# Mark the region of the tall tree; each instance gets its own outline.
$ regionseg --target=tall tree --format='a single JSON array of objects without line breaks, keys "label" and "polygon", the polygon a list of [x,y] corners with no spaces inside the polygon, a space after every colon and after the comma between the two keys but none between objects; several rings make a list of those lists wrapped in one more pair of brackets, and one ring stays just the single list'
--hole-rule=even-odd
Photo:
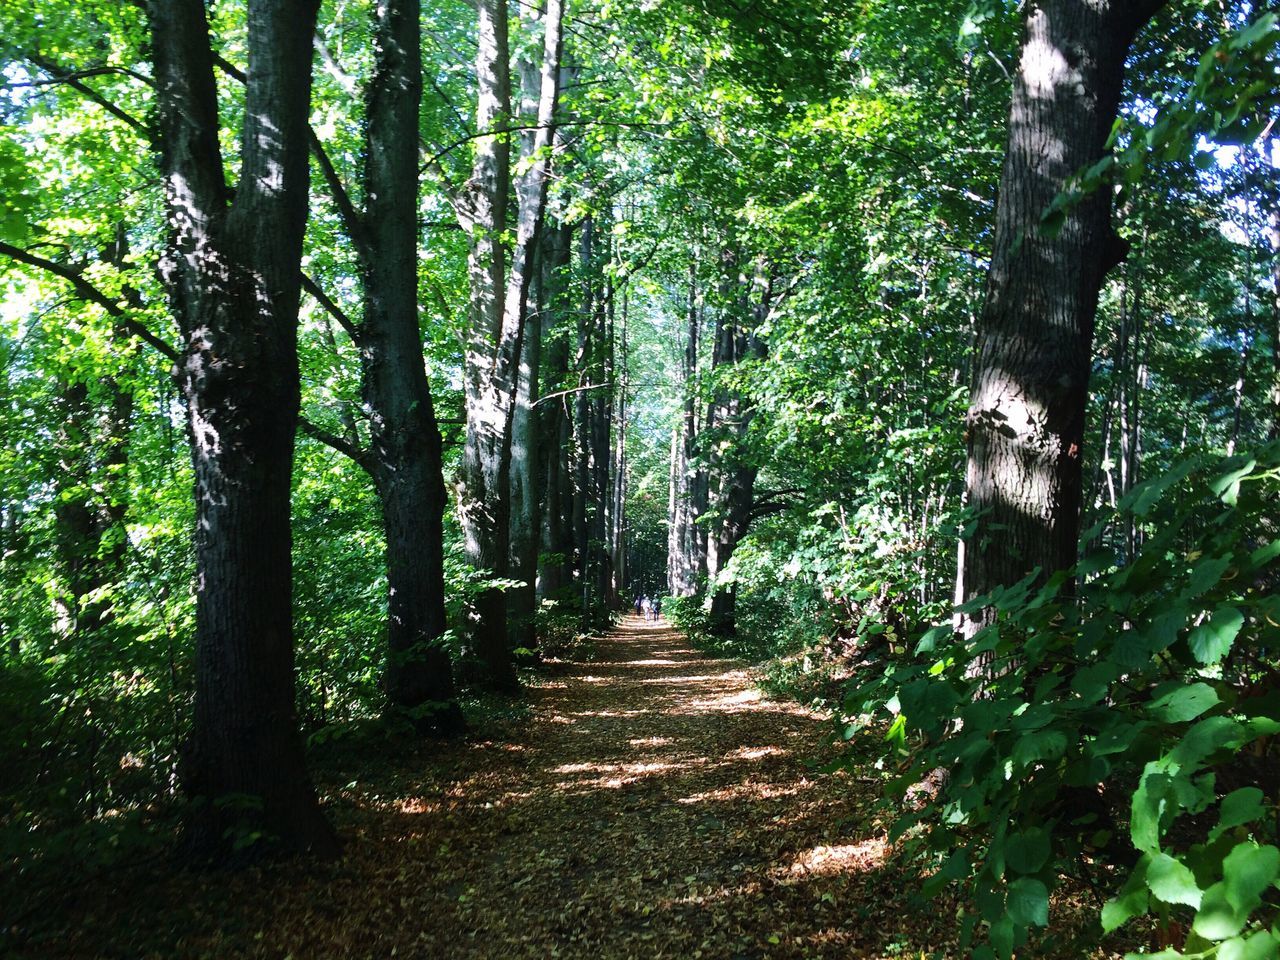
[{"label": "tall tree", "polygon": [[422,78],[419,0],[379,0],[375,9],[375,67],[366,92],[365,211],[352,226],[364,284],[364,313],[355,337],[361,357],[363,398],[370,415],[371,445],[369,464],[381,502],[385,532],[388,597],[388,641],[385,685],[390,709],[409,713],[420,727],[448,732],[461,726],[461,714],[455,702],[449,654],[439,641],[446,628],[443,557],[443,515],[446,499],[442,468],[442,443],[426,373],[418,317],[418,128]]},{"label": "tall tree", "polygon": [[238,185],[233,190],[225,180],[210,36],[202,0],[152,0],[148,6],[169,235],[162,273],[185,341],[178,376],[186,402],[196,485],[197,623],[195,713],[184,779],[193,802],[188,821],[188,840],[199,853],[224,857],[236,843],[264,834],[280,851],[333,853],[338,845],[307,776],[294,705],[290,485],[299,403],[297,331],[302,243],[308,208],[307,126],[311,84],[312,38],[319,0],[250,0],[247,11],[248,64]]},{"label": "tall tree", "polygon": [[535,647],[534,625],[538,552],[541,523],[542,493],[538,487],[544,455],[534,407],[538,400],[543,336],[548,316],[544,284],[551,279],[538,258],[546,254],[544,215],[552,146],[556,142],[555,117],[558,96],[562,38],[563,5],[561,0],[550,0],[542,16],[543,42],[540,65],[527,57],[520,61],[522,99],[521,116],[533,119],[533,129],[521,136],[521,173],[517,180],[517,229],[504,311],[524,316],[524,330],[517,390],[512,416],[512,463],[510,475],[510,557],[512,578],[522,582],[512,593],[510,606],[512,637],[516,646]]},{"label": "tall tree", "polygon": [[[1072,177],[1103,157],[1119,105],[1125,60],[1136,33],[1162,5],[1162,0],[1087,2],[1083,0],[1043,0],[1027,8],[1010,111],[1007,150],[1000,186],[995,242],[983,308],[977,326],[969,410],[966,485],[968,505],[978,513],[976,527],[962,547],[957,592],[964,601],[1018,580],[1038,567],[1042,577],[1075,565],[1081,501],[1081,462],[1094,323],[1100,286],[1107,271],[1124,257],[1124,245],[1111,226],[1111,191],[1099,188],[1083,197],[1056,223],[1044,215]],[[973,632],[986,620],[983,614],[967,618],[965,631]]]},{"label": "tall tree", "polygon": [[[479,0],[478,8],[477,102],[476,121],[478,133],[470,182],[456,205],[459,221],[469,239],[470,315],[464,362],[466,433],[460,477],[461,516],[468,561],[489,576],[504,577],[509,565],[510,471],[513,419],[534,251],[545,202],[553,119],[558,95],[562,13],[560,3],[549,4],[544,27],[544,45],[537,127],[529,162],[517,179],[515,236],[509,264],[506,235],[510,185],[511,94],[507,5],[497,0]],[[506,597],[500,588],[490,586],[474,599],[470,613],[472,641],[493,686],[512,689],[516,683],[508,634]]]}]

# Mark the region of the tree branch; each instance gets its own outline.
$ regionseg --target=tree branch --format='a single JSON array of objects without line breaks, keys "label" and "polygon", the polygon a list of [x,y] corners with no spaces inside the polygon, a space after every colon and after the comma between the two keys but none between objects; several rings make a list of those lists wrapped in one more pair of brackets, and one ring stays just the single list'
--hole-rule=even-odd
[{"label": "tree branch", "polygon": [[[316,160],[348,235],[362,260],[367,259],[367,247],[365,243],[363,218],[355,206],[341,178],[313,128],[308,124],[307,130],[308,144],[311,153]],[[214,62],[224,73],[243,84],[247,78],[244,72],[219,54],[215,54]]]},{"label": "tree branch", "polygon": [[351,319],[319,286],[313,278],[303,272],[301,276],[303,289],[328,313],[341,325],[353,342],[359,343],[360,338],[359,328]]},{"label": "tree branch", "polygon": [[[37,55],[29,58],[33,64],[50,75],[51,80],[38,83],[40,85],[65,84],[71,87],[138,132],[149,141],[154,140],[154,133],[148,125],[118,106],[92,87],[82,82],[82,78],[116,73],[133,77],[151,85],[151,81],[142,75],[120,68],[107,67],[81,71],[64,71],[55,64]],[[5,84],[6,87],[30,85],[38,85],[37,84]]]},{"label": "tree branch", "polygon": [[300,432],[346,456],[372,476],[372,464],[369,457],[368,452],[322,428],[305,417],[299,416],[298,427]]},{"label": "tree branch", "polygon": [[181,362],[180,354],[175,348],[148,329],[116,301],[91,282],[85,279],[79,270],[45,258],[0,240],[0,253],[14,260],[47,272],[68,281],[81,299],[97,303],[112,317],[122,322],[129,331],[147,343],[175,364]]}]

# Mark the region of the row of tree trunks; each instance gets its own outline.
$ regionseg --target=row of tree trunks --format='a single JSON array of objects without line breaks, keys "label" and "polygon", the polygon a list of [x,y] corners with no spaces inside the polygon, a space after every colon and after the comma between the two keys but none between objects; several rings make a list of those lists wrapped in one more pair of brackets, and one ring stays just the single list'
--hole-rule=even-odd
[{"label": "row of tree trunks", "polygon": [[687,326],[683,370],[685,385],[684,413],[673,435],[669,493],[668,590],[676,596],[690,596],[706,583],[711,628],[721,636],[735,633],[736,592],[732,584],[717,582],[758,512],[755,486],[759,468],[749,450],[748,433],[754,414],[753,400],[729,380],[738,364],[762,360],[766,353],[765,343],[756,333],[769,314],[774,298],[771,277],[759,261],[748,271],[743,268],[738,250],[725,246],[718,260],[717,308],[710,353],[710,381],[716,386],[703,414],[698,407],[701,382],[699,360],[704,301],[699,293],[697,263],[691,264],[687,303]]}]

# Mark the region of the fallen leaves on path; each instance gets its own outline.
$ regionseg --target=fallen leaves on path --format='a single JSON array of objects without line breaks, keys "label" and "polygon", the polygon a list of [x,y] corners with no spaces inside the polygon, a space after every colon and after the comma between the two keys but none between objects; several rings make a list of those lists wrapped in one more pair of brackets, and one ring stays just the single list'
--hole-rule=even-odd
[{"label": "fallen leaves on path", "polygon": [[327,804],[344,837],[346,857],[336,863],[287,864],[241,874],[173,872],[136,877],[110,890],[89,890],[66,906],[76,925],[39,949],[43,957],[139,957],[446,958],[459,960],[717,958],[921,957],[945,950],[957,926],[954,905],[907,906],[918,879],[894,860],[872,813],[874,781],[814,772],[812,762],[829,756],[823,719],[798,705],[763,698],[742,664],[704,657],[673,630],[628,617],[591,663],[574,665],[530,690],[531,714],[499,735],[447,745],[427,744],[399,756],[391,772],[384,757],[368,757],[368,769],[338,771]]}]

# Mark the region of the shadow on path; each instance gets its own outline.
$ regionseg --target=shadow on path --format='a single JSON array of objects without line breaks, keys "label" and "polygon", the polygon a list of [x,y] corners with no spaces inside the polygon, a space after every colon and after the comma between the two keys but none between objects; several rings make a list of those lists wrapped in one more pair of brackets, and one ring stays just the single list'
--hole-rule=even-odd
[{"label": "shadow on path", "polygon": [[343,831],[347,856],[336,864],[285,865],[249,875],[152,877],[150,891],[118,892],[112,935],[95,928],[93,915],[48,956],[385,957],[462,958],[615,958],[916,957],[935,948],[954,918],[904,911],[905,888],[915,885],[888,863],[881,832],[866,817],[872,786],[848,777],[813,773],[807,761],[826,757],[824,721],[797,704],[769,700],[756,689],[745,666],[700,655],[674,630],[630,616],[598,647],[598,660],[568,665],[559,676],[542,678],[530,691],[531,715],[497,736],[398,756],[399,774],[386,775],[386,757],[369,756],[367,777],[347,769],[336,777],[360,780],[330,792],[330,809]]}]

